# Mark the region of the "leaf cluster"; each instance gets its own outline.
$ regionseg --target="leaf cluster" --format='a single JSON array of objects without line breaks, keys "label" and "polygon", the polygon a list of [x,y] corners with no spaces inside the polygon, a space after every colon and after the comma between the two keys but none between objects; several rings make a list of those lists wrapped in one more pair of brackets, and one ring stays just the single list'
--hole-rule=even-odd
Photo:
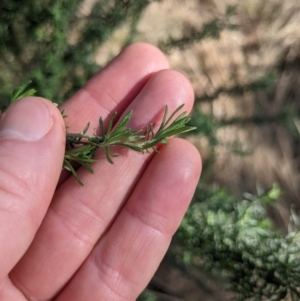
[{"label": "leaf cluster", "polygon": [[109,121],[107,130],[105,132],[102,118],[99,119],[99,124],[100,136],[96,133],[92,135],[86,135],[89,125],[88,123],[81,133],[66,133],[66,142],[67,146],[64,159],[64,166],[67,170],[71,171],[74,176],[81,185],[84,185],[79,178],[75,169],[72,164],[75,162],[86,168],[89,172],[93,173],[93,170],[90,164],[95,162],[94,156],[97,150],[101,147],[104,151],[107,159],[113,165],[113,158],[118,156],[118,154],[112,152],[110,147],[117,146],[122,146],[141,153],[148,152],[151,150],[157,151],[157,147],[158,143],[167,144],[168,142],[167,138],[171,136],[188,132],[194,130],[195,127],[187,125],[191,117],[184,112],[180,114],[175,118],[175,115],[182,109],[183,105],[180,105],[168,118],[168,108],[166,105],[162,121],[157,131],[154,130],[155,125],[151,124],[144,129],[137,130],[133,130],[127,127],[133,112],[129,111],[121,120],[116,127],[113,127],[115,116],[116,118],[117,113],[113,114]]},{"label": "leaf cluster", "polygon": [[280,300],[288,295],[293,300],[299,300],[300,296],[299,284],[300,280],[300,230],[294,225],[287,234],[282,234],[276,231],[271,221],[266,215],[265,204],[272,204],[280,195],[279,187],[275,185],[272,189],[258,196],[247,194],[243,201],[238,201],[223,189],[213,189],[209,191],[199,186],[193,204],[188,211],[177,235],[181,243],[185,248],[182,259],[183,263],[188,266],[198,267],[210,273],[216,280],[221,274],[228,284],[228,288],[235,293],[238,300]]}]

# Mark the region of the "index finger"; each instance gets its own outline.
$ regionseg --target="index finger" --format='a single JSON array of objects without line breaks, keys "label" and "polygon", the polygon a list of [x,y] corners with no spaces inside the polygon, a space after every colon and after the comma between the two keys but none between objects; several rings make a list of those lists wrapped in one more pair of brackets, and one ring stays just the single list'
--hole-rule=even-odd
[{"label": "index finger", "polygon": [[130,45],[126,48],[112,61],[103,69],[85,84],[77,93],[60,107],[66,110],[68,117],[66,121],[70,132],[76,132],[81,131],[89,120],[91,129],[97,128],[100,115],[105,122],[110,113],[118,112],[120,116],[132,100],[137,96],[151,76],[158,71],[168,68],[168,63],[164,55],[155,47],[151,45],[143,43],[138,43]]}]

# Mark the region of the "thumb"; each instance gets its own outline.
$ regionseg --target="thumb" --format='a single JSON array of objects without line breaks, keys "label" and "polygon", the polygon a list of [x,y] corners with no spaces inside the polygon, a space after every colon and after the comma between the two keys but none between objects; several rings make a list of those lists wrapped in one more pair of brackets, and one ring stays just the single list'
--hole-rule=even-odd
[{"label": "thumb", "polygon": [[9,107],[0,120],[0,256],[1,260],[0,269],[0,283],[3,278],[12,268],[24,253],[30,244],[45,214],[53,195],[61,171],[65,145],[65,126],[59,110],[50,102],[44,99],[35,97],[29,97],[17,101]]}]

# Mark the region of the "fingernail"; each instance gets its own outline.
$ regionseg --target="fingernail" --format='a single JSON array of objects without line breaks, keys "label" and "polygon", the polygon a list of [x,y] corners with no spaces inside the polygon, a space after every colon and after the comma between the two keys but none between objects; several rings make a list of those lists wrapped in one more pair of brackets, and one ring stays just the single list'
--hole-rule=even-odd
[{"label": "fingernail", "polygon": [[36,98],[25,98],[15,102],[9,107],[0,120],[0,137],[12,138],[21,140],[30,141],[37,141],[41,139],[48,133],[52,126],[52,120],[50,111],[45,102],[40,99]]}]

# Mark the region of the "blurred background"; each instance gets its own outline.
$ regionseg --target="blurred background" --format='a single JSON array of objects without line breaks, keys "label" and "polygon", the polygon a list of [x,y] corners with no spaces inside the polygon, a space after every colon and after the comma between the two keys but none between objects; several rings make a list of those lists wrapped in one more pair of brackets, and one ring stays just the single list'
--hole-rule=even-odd
[{"label": "blurred background", "polygon": [[95,73],[104,66],[127,45],[133,42],[142,41],[156,45],[166,54],[171,67],[183,73],[192,83],[195,93],[195,104],[191,124],[197,126],[197,131],[186,136],[199,150],[203,159],[203,175],[194,197],[193,202],[158,271],[139,299],[144,301],[251,300],[300,300],[300,242],[299,237],[300,175],[300,2],[293,0],[152,0],[39,0],[0,0],[0,104],[4,109],[12,91],[29,80],[39,94],[60,104],[76,91]]}]

